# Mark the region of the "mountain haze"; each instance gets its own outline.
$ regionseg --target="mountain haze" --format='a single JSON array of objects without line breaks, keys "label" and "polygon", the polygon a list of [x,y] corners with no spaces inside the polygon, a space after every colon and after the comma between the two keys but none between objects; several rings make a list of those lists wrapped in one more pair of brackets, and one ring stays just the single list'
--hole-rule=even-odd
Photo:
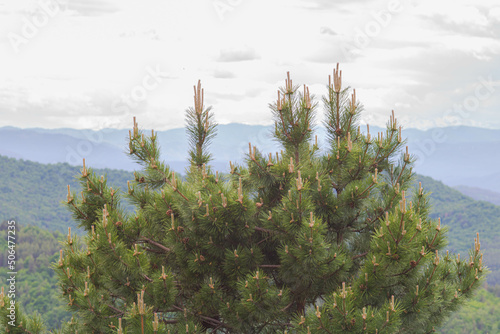
[{"label": "mountain haze", "polygon": [[[455,127],[435,128],[424,131],[410,128],[403,131],[403,137],[407,138],[410,152],[418,158],[415,171],[441,181],[450,186],[467,186],[487,189],[496,192],[500,192],[500,130],[459,126]],[[131,171],[137,168],[136,164],[124,154],[128,149],[128,129],[77,130],[73,129],[46,129],[36,128],[22,129],[4,126],[0,131],[0,154],[10,157],[44,163],[66,163],[80,166],[84,157],[90,166],[97,168],[111,168]],[[212,164],[216,170],[228,171],[229,161],[243,162],[250,142],[263,152],[275,152],[281,149],[271,136],[273,126],[234,124],[219,125],[217,135],[213,141],[211,150],[214,159]],[[162,158],[177,172],[183,173],[187,165],[187,157],[188,143],[185,129],[181,128],[158,132],[158,139],[162,152]],[[316,130],[320,147],[325,138],[325,129],[319,126]],[[374,137],[381,128],[370,127],[370,132]],[[366,126],[362,126],[361,130],[366,133]],[[145,135],[149,134],[151,130],[145,130]]]}]

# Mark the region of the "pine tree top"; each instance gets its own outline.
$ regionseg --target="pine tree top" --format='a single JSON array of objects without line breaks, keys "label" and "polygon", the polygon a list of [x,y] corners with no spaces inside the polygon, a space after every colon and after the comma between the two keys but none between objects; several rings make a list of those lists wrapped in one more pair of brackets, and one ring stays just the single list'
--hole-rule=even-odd
[{"label": "pine tree top", "polygon": [[[80,178],[82,189],[79,197],[68,188],[67,204],[87,236],[81,239],[69,233],[59,260],[56,264],[63,296],[80,320],[69,325],[68,330],[120,333],[326,333],[352,332],[427,333],[438,325],[478,288],[485,273],[478,238],[467,260],[445,252],[446,228],[437,220],[429,219],[429,195],[421,188],[411,188],[414,160],[402,137],[402,127],[392,111],[385,131],[374,135],[360,132],[359,118],[363,110],[354,90],[342,86],[342,73],[337,65],[329,79],[327,93],[322,99],[323,123],[328,133],[324,144],[320,145],[314,132],[320,106],[306,85],[294,86],[289,73],[270,108],[275,122],[273,136],[282,146],[281,152],[262,152],[250,143],[244,164],[231,164],[227,175],[211,169],[209,145],[216,133],[216,121],[210,107],[204,107],[204,92],[199,81],[194,88],[194,106],[186,110],[190,166],[186,179],[182,178],[161,161],[155,131],[146,136],[135,121],[129,136],[129,154],[143,166],[124,192],[107,187],[105,178],[98,177],[84,164]],[[126,214],[120,203],[123,196],[137,207],[135,212]]]}]

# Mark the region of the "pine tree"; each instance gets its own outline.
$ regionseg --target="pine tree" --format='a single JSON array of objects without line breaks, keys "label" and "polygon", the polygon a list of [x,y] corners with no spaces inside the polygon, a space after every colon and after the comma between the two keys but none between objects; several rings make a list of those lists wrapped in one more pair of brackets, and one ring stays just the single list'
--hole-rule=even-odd
[{"label": "pine tree", "polygon": [[[80,178],[82,189],[79,195],[68,190],[67,203],[79,224],[88,233],[83,240],[69,232],[56,267],[62,291],[76,317],[60,333],[228,333],[429,333],[478,289],[485,273],[478,237],[467,260],[445,252],[446,229],[439,221],[429,219],[429,198],[420,185],[413,187],[413,158],[405,148],[400,125],[392,112],[385,131],[372,136],[368,127],[365,135],[358,124],[363,108],[352,89],[342,87],[342,74],[336,65],[322,100],[327,138],[321,146],[313,132],[320,105],[305,86],[294,86],[288,74],[284,87],[279,89],[277,101],[270,105],[275,122],[274,138],[283,146],[281,152],[265,154],[250,144],[245,163],[241,165],[230,163],[230,174],[221,174],[210,167],[209,145],[216,132],[213,112],[204,106],[204,93],[199,82],[195,87],[194,106],[185,112],[190,143],[190,167],[183,178],[161,160],[155,131],[146,136],[135,121],[129,139],[130,154],[142,167],[124,193],[108,187],[105,178],[97,176],[84,164]],[[122,205],[122,196],[136,205],[136,212],[127,213]]]}]

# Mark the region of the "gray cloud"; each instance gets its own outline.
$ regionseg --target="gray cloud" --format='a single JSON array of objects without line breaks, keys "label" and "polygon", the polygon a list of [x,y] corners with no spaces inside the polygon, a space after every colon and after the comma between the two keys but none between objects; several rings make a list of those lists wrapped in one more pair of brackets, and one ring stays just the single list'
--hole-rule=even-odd
[{"label": "gray cloud", "polygon": [[134,38],[141,37],[157,41],[161,40],[160,35],[156,29],[148,29],[150,30],[141,31],[131,30],[120,33],[119,36],[121,38]]},{"label": "gray cloud", "polygon": [[[345,42],[345,38],[341,38],[337,35],[333,36],[334,40],[330,40],[329,43],[324,43],[321,45],[316,46],[316,50],[314,50],[314,53],[307,57],[306,60],[316,63],[320,63],[333,64],[339,62],[345,62],[348,60],[346,56],[342,50],[342,46],[349,51],[348,44]],[[356,57],[354,55],[350,55],[350,61]]]},{"label": "gray cloud", "polygon": [[[439,122],[443,125],[469,124],[477,124],[495,126],[494,121],[496,117],[491,117],[500,105],[500,96],[497,92],[500,88],[498,84],[500,77],[500,61],[487,61],[478,59],[472,54],[463,51],[428,48],[410,57],[396,61],[387,61],[382,66],[389,69],[394,73],[399,73],[394,79],[402,82],[396,86],[404,93],[400,96],[388,96],[387,106],[399,103],[410,105],[405,114],[416,123],[411,126],[420,126],[419,122],[430,121]],[[471,102],[476,103],[473,108],[468,110],[466,105]],[[483,82],[490,82],[494,82],[486,87]],[[493,93],[488,93],[489,89],[494,89]],[[479,96],[487,96],[480,99],[476,98]]]},{"label": "gray cloud", "polygon": [[239,94],[223,93],[218,93],[215,92],[211,93],[211,96],[214,100],[215,101],[220,99],[223,100],[240,101],[246,98],[247,97],[243,94]]},{"label": "gray cloud", "polygon": [[[495,111],[500,107],[500,83],[500,58],[491,53],[488,57],[480,57],[488,54],[484,51],[478,56],[474,50],[464,50],[450,49],[439,43],[401,42],[381,39],[373,42],[366,52],[375,52],[379,57],[368,62],[378,70],[374,72],[367,71],[364,77],[354,78],[361,87],[377,93],[379,101],[383,101],[384,108],[369,108],[371,113],[364,113],[369,116],[385,115],[386,110],[395,109],[406,125],[410,127],[426,127],[440,125],[473,124],[483,126],[497,126]],[[308,59],[315,63],[333,63],[342,57],[338,43],[332,42],[320,45]],[[480,100],[471,112],[466,109],[467,103],[477,103],[476,95],[479,89],[481,95],[488,95],[488,89],[496,90],[486,98]],[[392,83],[385,81],[385,85],[378,85],[376,76],[384,72],[392,78]],[[405,54],[399,58],[390,54],[397,49],[399,54]],[[489,88],[483,86],[484,80],[493,82]],[[364,120],[376,124],[374,119]],[[334,40],[342,40],[334,36]],[[366,63],[368,59],[361,62]]]},{"label": "gray cloud", "polygon": [[[493,20],[488,20],[486,25],[482,26],[468,23],[467,24],[451,21],[448,18],[448,17],[442,14],[435,14],[431,16],[421,16],[424,20],[430,23],[431,27],[458,35],[467,36],[496,38],[500,37],[500,22]],[[485,17],[487,17],[487,13],[485,13]]]},{"label": "gray cloud", "polygon": [[228,79],[235,78],[235,74],[232,72],[227,70],[217,69],[215,70],[214,71],[213,76],[216,78],[224,79]]},{"label": "gray cloud", "polygon": [[219,57],[217,59],[218,62],[235,62],[253,60],[260,59],[260,57],[254,49],[246,48],[244,49],[231,49],[221,50],[220,53]]},{"label": "gray cloud", "polygon": [[395,61],[387,61],[383,66],[401,73],[406,72],[407,75],[413,78],[415,82],[422,83],[418,86],[433,86],[439,89],[446,87],[452,90],[476,81],[478,76],[492,75],[497,81],[500,77],[500,60],[488,61],[478,59],[473,53],[469,52],[439,48],[422,47],[419,52],[415,53],[412,57],[408,57]]},{"label": "gray cloud", "polygon": [[370,3],[366,0],[338,0],[334,1],[328,0],[312,0],[308,1],[306,6],[303,6],[307,9],[312,10],[326,10],[335,9],[340,11],[341,12],[350,12],[350,10],[347,10],[342,6],[347,4],[347,5],[355,3]]},{"label": "gray cloud", "polygon": [[246,89],[245,96],[253,98],[259,96],[262,92],[266,91],[266,89],[257,87],[253,87],[255,88],[251,88],[247,90]]},{"label": "gray cloud", "polygon": [[[139,105],[133,110],[122,108],[113,108],[113,103],[118,100],[118,97],[109,92],[103,91],[97,91],[87,92],[84,96],[59,98],[57,97],[47,97],[35,100],[31,98],[32,93],[20,86],[18,90],[0,90],[0,119],[8,120],[8,124],[18,126],[22,123],[22,127],[51,127],[52,121],[57,120],[58,128],[63,124],[76,128],[80,125],[74,124],[75,118],[85,117],[89,117],[106,119],[112,117],[119,119],[129,115],[132,111],[138,113],[145,110],[147,106],[145,101]],[[0,126],[7,124],[0,121]]]},{"label": "gray cloud", "polygon": [[339,35],[329,27],[326,27],[324,26],[320,28],[320,34],[325,34],[334,36],[337,35]]},{"label": "gray cloud", "polygon": [[102,15],[111,14],[120,11],[120,8],[113,3],[105,0],[67,0],[67,9],[75,12],[79,15],[84,16],[98,16]]},{"label": "gray cloud", "polygon": [[251,88],[240,94],[230,93],[219,93],[215,92],[211,93],[211,96],[216,99],[219,99],[235,101],[239,101],[250,98],[254,98],[260,95],[265,89],[256,87],[255,88]]}]

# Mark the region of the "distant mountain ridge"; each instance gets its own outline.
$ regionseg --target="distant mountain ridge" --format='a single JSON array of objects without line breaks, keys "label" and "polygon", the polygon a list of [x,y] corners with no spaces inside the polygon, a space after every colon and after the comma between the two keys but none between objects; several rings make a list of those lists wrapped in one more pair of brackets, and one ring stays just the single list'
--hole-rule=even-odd
[{"label": "distant mountain ridge", "polygon": [[[403,130],[403,137],[407,137],[410,150],[418,159],[415,169],[418,173],[430,176],[452,186],[462,185],[487,189],[500,193],[500,130],[495,130],[461,126],[430,129],[425,131],[410,128]],[[72,165],[80,165],[83,158],[93,167],[119,169],[131,171],[137,168],[136,164],[124,154],[128,149],[127,145],[128,129],[79,130],[66,128],[56,129],[46,129],[38,128],[22,129],[11,127],[1,127],[0,132],[0,155],[43,163],[68,163]],[[211,146],[213,157],[212,165],[216,170],[228,171],[229,161],[243,162],[250,142],[263,152],[275,152],[281,149],[271,136],[273,126],[248,125],[232,123],[218,126],[218,132]],[[187,166],[188,142],[184,127],[158,132],[158,138],[162,153],[162,158],[174,169],[182,174]],[[321,144],[326,139],[324,127],[318,126],[315,131]],[[371,126],[370,131],[373,136],[384,129]],[[366,132],[366,126],[361,126],[361,131]],[[144,130],[148,135],[150,130]]]},{"label": "distant mountain ridge", "polygon": [[478,201],[486,201],[496,205],[500,206],[500,193],[479,188],[475,187],[461,186],[456,186],[455,189],[459,191],[463,194],[472,198]]}]

